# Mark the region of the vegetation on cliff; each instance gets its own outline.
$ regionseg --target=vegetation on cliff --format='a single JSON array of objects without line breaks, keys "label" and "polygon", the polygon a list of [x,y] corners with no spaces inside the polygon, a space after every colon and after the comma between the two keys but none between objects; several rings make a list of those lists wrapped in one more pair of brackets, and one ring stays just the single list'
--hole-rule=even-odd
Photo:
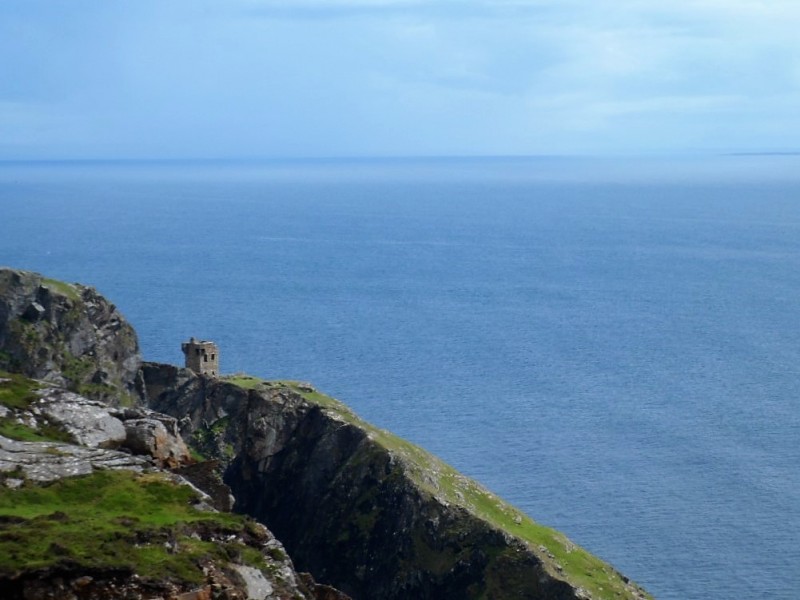
[{"label": "vegetation on cliff", "polygon": [[42,389],[44,383],[31,380],[21,375],[0,371],[0,405],[3,409],[0,418],[0,435],[13,440],[24,441],[42,441],[73,442],[72,436],[61,428],[44,420],[35,426],[27,424],[14,416],[16,411],[28,409],[39,397],[36,391]]},{"label": "vegetation on cliff", "polygon": [[0,534],[0,555],[5,557],[0,567],[0,577],[12,578],[27,570],[36,570],[66,565],[72,568],[125,570],[142,578],[193,583],[203,582],[202,562],[210,560],[228,562],[233,559],[258,567],[266,567],[259,549],[241,543],[242,536],[253,538],[258,531],[243,516],[199,510],[195,507],[202,499],[190,486],[176,484],[164,473],[139,474],[128,471],[99,471],[87,476],[66,478],[44,486],[29,482],[15,489],[0,486],[0,518],[4,525]]},{"label": "vegetation on cliff", "polygon": [[[81,598],[85,599],[175,597],[238,599],[249,597],[300,598],[344,598],[296,572],[282,545],[264,526],[243,515],[213,509],[223,503],[230,507],[229,492],[220,482],[213,498],[188,483],[209,469],[193,469],[174,419],[141,406],[131,407],[140,362],[135,333],[111,304],[86,286],[66,284],[21,271],[0,268],[0,366],[9,370],[0,370],[0,557],[0,586],[4,598]],[[167,467],[179,467],[184,474],[170,473]]]}]

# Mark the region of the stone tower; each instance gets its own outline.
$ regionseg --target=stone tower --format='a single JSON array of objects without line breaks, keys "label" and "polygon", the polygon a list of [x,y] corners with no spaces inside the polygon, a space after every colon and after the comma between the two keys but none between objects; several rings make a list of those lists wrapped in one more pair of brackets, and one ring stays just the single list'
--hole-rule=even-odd
[{"label": "stone tower", "polygon": [[198,341],[193,337],[187,342],[182,343],[181,347],[185,355],[185,366],[196,373],[201,374],[215,376],[219,376],[219,353],[216,344],[210,341]]}]

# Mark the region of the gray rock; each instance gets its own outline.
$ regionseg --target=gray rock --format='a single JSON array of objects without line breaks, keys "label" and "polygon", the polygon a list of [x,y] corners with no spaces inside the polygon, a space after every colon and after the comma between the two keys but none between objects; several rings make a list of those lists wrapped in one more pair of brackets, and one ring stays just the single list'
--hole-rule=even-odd
[{"label": "gray rock", "polygon": [[37,302],[32,302],[28,307],[23,314],[23,316],[26,320],[34,322],[40,320],[45,314],[45,309],[42,305]]},{"label": "gray rock", "polygon": [[180,436],[176,435],[177,431],[174,418],[170,420],[174,431],[170,431],[159,418],[148,417],[128,420],[124,421],[124,427],[126,434],[125,447],[138,454],[145,454],[151,456],[159,467],[173,468],[192,461],[188,449]]},{"label": "gray rock", "polygon": [[242,565],[234,565],[234,568],[244,581],[248,600],[263,600],[270,597],[273,593],[274,588],[261,571],[253,567]]},{"label": "gray rock", "polygon": [[0,473],[21,473],[28,479],[40,482],[52,481],[66,477],[89,474],[96,469],[123,469],[141,471],[152,465],[147,458],[133,456],[114,450],[95,448],[89,448],[68,444],[49,442],[24,442],[16,441],[0,436]]},{"label": "gray rock", "polygon": [[126,428],[120,420],[110,414],[108,406],[100,402],[87,399],[79,395],[59,389],[49,388],[41,392],[41,399],[35,403],[33,409],[51,422],[59,425],[75,439],[76,443],[92,448],[117,448],[127,439]]},{"label": "gray rock", "polygon": [[19,372],[33,378],[49,381],[111,403],[119,403],[123,396],[138,397],[135,384],[141,361],[135,332],[113,305],[89,287],[50,280],[34,273],[0,267],[0,369]]}]

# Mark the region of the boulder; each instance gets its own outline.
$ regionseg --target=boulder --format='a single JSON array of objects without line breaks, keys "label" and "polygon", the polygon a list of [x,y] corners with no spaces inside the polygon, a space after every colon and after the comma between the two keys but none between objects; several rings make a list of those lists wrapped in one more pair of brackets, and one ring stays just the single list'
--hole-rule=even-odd
[{"label": "boulder", "polygon": [[137,454],[144,454],[152,457],[157,466],[164,468],[174,468],[192,461],[187,447],[180,436],[176,434],[176,429],[170,432],[161,419],[151,417],[139,418],[123,421],[126,434],[125,447]]},{"label": "boulder", "polygon": [[60,389],[53,388],[41,391],[41,398],[31,407],[34,415],[41,416],[70,434],[76,443],[91,448],[117,448],[125,442],[127,435],[125,426],[120,420],[109,413],[108,406],[98,401],[89,400],[77,394]]}]

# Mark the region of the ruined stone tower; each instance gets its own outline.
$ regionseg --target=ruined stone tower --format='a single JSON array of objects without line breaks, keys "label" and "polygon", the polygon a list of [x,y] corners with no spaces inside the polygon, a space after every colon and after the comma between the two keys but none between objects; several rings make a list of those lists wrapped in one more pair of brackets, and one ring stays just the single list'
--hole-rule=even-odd
[{"label": "ruined stone tower", "polygon": [[182,343],[181,347],[185,355],[185,366],[196,373],[201,374],[215,376],[219,375],[219,353],[216,344],[210,341],[198,341],[193,337],[187,342]]}]

